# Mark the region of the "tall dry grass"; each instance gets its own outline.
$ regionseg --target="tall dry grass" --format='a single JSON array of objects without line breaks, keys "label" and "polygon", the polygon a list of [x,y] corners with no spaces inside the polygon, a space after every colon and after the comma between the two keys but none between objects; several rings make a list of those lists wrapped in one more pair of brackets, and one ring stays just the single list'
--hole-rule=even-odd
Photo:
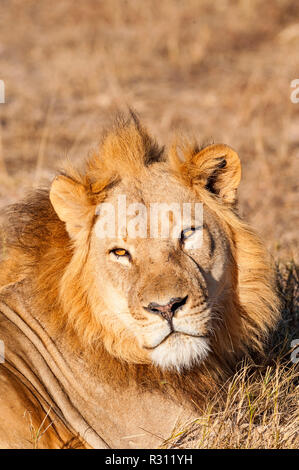
[{"label": "tall dry grass", "polygon": [[298,259],[298,207],[297,203],[299,160],[299,106],[290,101],[291,81],[298,77],[299,3],[292,0],[237,0],[185,0],[144,0],[140,3],[133,0],[95,0],[51,2],[31,0],[2,0],[0,20],[0,77],[6,84],[6,104],[0,106],[0,118],[3,146],[2,161],[15,184],[7,185],[4,167],[0,168],[0,207],[21,197],[26,189],[51,176],[66,154],[72,159],[81,159],[98,140],[101,131],[117,108],[129,105],[135,108],[162,144],[169,145],[176,131],[195,135],[200,142],[211,141],[228,143],[239,152],[243,167],[243,179],[240,189],[240,205],[242,214],[262,235],[276,259]]},{"label": "tall dry grass", "polygon": [[252,364],[242,364],[234,376],[214,398],[209,400],[203,412],[198,419],[175,428],[170,438],[165,442],[164,447],[169,448],[177,447],[181,448],[224,449],[253,449],[257,448],[268,449],[299,448],[299,409],[298,370],[277,361],[274,365],[265,367]]}]

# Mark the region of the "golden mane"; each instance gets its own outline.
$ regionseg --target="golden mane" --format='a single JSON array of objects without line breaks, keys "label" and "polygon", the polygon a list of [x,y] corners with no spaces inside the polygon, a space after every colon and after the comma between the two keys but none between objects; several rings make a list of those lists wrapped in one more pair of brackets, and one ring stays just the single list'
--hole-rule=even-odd
[{"label": "golden mane", "polygon": [[[278,318],[278,303],[274,285],[274,277],[270,259],[263,245],[254,232],[239,217],[234,207],[221,203],[217,194],[206,190],[198,182],[191,181],[200,198],[217,216],[223,222],[231,244],[234,288],[225,307],[223,328],[216,328],[212,355],[203,364],[188,371],[182,376],[174,372],[162,372],[153,366],[129,364],[114,356],[102,344],[101,335],[109,335],[109,331],[101,329],[90,311],[88,293],[88,275],[85,271],[85,262],[88,254],[90,230],[94,221],[94,211],[90,211],[90,227],[72,243],[63,223],[56,214],[49,199],[49,189],[38,189],[25,200],[7,209],[6,244],[8,251],[15,260],[14,272],[18,279],[30,280],[31,290],[29,294],[33,304],[48,318],[54,335],[67,335],[73,347],[78,350],[84,349],[84,355],[93,364],[96,373],[99,356],[105,367],[101,372],[104,380],[124,386],[134,379],[141,387],[155,388],[175,394],[185,393],[198,404],[200,400],[209,390],[213,392],[215,384],[225,378],[244,353],[253,350],[262,351],[270,328],[274,327]],[[166,161],[174,175],[188,185],[193,172],[188,172],[174,149],[167,161],[163,151],[140,124],[133,114],[129,120],[119,119],[116,126],[105,134],[98,151],[93,153],[79,169],[68,163],[61,173],[84,186],[90,207],[97,201],[104,199],[111,186],[117,184],[124,174],[136,177],[143,167]],[[199,149],[196,144],[182,146],[186,162],[190,162]],[[6,279],[11,277],[12,265]],[[111,339],[111,350],[116,346]]]}]

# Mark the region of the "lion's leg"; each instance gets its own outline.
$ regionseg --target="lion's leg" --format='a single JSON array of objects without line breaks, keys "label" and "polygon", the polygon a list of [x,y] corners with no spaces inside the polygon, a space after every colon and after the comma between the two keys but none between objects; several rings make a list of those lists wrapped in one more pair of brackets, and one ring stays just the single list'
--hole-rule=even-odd
[{"label": "lion's leg", "polygon": [[84,444],[66,428],[60,419],[55,415],[51,409],[44,409],[29,389],[25,386],[9,371],[2,365],[0,368],[0,448],[85,448]]}]

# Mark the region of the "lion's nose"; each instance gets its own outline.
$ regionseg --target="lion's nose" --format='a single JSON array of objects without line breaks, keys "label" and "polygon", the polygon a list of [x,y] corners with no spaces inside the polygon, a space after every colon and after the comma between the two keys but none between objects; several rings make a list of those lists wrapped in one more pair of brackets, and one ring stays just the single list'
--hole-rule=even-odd
[{"label": "lion's nose", "polygon": [[170,323],[177,310],[185,304],[187,300],[188,296],[183,297],[185,298],[179,297],[175,298],[171,298],[169,302],[167,304],[163,305],[153,302],[149,303],[147,307],[144,307],[145,310],[150,312],[151,313],[158,314],[160,315]]}]

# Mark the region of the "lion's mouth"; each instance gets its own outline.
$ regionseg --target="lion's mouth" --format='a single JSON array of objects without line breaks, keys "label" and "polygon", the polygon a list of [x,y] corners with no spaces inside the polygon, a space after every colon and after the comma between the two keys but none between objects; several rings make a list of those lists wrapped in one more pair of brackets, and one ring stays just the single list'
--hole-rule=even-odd
[{"label": "lion's mouth", "polygon": [[180,336],[180,335],[189,337],[205,339],[208,337],[205,335],[199,335],[187,333],[180,331],[173,330],[169,332],[169,334],[164,337],[157,345],[153,346],[144,346],[144,349],[150,350],[154,350],[155,349],[169,339],[169,337],[174,335],[176,336]]}]

